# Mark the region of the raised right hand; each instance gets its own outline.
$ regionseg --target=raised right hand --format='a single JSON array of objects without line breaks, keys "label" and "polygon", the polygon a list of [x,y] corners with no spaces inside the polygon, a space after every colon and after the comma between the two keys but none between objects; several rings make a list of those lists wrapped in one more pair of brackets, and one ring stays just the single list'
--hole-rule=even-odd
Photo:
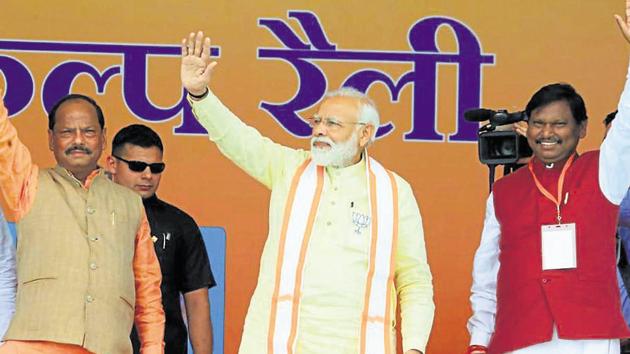
[{"label": "raised right hand", "polygon": [[614,15],[616,21],[626,41],[630,42],[630,0],[626,0],[625,3],[625,19],[618,15]]},{"label": "raised right hand", "polygon": [[181,78],[182,84],[187,91],[193,95],[199,96],[204,94],[210,82],[211,72],[218,62],[210,60],[210,46],[211,42],[209,37],[203,37],[203,32],[200,31],[196,33],[190,33],[187,38],[182,39],[182,49]]}]

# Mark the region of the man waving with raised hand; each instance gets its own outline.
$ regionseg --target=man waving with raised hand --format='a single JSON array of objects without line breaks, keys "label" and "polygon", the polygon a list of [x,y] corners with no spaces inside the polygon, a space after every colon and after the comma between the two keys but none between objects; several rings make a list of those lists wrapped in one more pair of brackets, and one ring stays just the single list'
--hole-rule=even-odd
[{"label": "man waving with raised hand", "polygon": [[293,149],[275,143],[241,121],[208,89],[211,74],[216,64],[210,60],[210,40],[200,32],[182,40],[182,83],[187,90],[194,114],[222,153],[255,179],[271,190],[269,213],[269,230],[262,256],[258,281],[245,322],[240,353],[392,353],[396,351],[395,318],[397,304],[401,305],[403,349],[407,354],[424,352],[433,322],[432,278],[427,262],[421,218],[410,184],[369,156],[367,148],[374,142],[379,123],[379,115],[373,100],[350,86],[326,93],[316,114],[307,121],[312,128],[311,151]]},{"label": "man waving with raised hand", "polygon": [[[619,206],[630,185],[630,80],[627,80],[619,104],[619,113],[599,151],[577,152],[578,141],[585,137],[587,124],[586,108],[581,96],[570,85],[561,83],[544,86],[533,95],[526,107],[528,122],[526,137],[535,155],[527,166],[497,181],[487,202],[486,217],[480,245],[475,256],[471,299],[473,314],[467,325],[472,337],[468,353],[546,354],[550,353],[619,354],[619,338],[630,337],[630,331],[622,317],[615,270],[615,235]],[[630,1],[626,1],[626,19],[615,17],[626,39],[630,43]]]}]

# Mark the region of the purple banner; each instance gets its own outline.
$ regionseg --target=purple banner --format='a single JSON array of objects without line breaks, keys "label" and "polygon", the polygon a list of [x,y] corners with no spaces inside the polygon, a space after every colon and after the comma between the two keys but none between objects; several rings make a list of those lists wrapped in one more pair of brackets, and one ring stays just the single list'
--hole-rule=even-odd
[{"label": "purple banner", "polygon": [[[130,112],[140,119],[150,122],[163,122],[179,116],[183,117],[181,124],[174,129],[174,134],[207,134],[194,118],[185,97],[185,90],[176,99],[176,103],[170,107],[160,107],[151,102],[147,92],[148,74],[148,61],[155,56],[171,57],[178,61],[182,51],[179,46],[122,44],[29,41],[0,40],[0,50],[9,51],[22,51],[39,53],[90,54],[121,56],[121,64],[112,66],[102,71],[89,63],[77,60],[66,61],[52,68],[46,76],[42,84],[41,94],[43,107],[47,112],[62,97],[72,92],[72,86],[76,78],[81,75],[87,75],[95,82],[97,94],[104,94],[109,81],[112,77],[122,75],[122,89],[123,99]],[[29,68],[15,57],[0,55],[0,69],[6,80],[5,102],[11,116],[18,114],[30,104],[35,92],[35,85]],[[219,56],[219,48],[213,47],[210,52],[214,56]]]},{"label": "purple banner", "polygon": [[[265,110],[288,132],[299,137],[310,136],[310,129],[298,113],[315,105],[329,89],[326,76],[315,62],[344,62],[412,64],[414,69],[395,79],[387,73],[379,70],[367,69],[353,73],[347,77],[341,86],[352,86],[365,93],[372,84],[380,83],[388,87],[392,102],[397,102],[401,91],[405,86],[412,85],[412,129],[404,134],[403,139],[407,141],[476,141],[478,124],[464,121],[464,111],[479,107],[481,94],[481,66],[494,64],[494,54],[482,54],[478,38],[471,29],[457,20],[445,17],[427,17],[416,22],[409,30],[408,41],[412,51],[407,52],[393,51],[360,51],[339,49],[337,45],[330,43],[317,16],[311,12],[289,11],[288,18],[296,20],[308,40],[306,44],[282,19],[265,18],[259,20],[259,25],[270,31],[282,46],[281,48],[258,48],[258,58],[282,60],[293,66],[298,76],[299,83],[296,94],[288,101],[280,104],[262,101],[260,107]],[[455,133],[447,137],[437,131],[437,81],[438,64],[458,65],[456,118],[457,128]],[[437,30],[445,25],[452,30],[459,47],[458,53],[443,53],[439,51],[436,41]],[[379,137],[390,133],[396,128],[393,122],[383,122],[377,133]]]},{"label": "purple banner", "polygon": [[[365,69],[350,73],[341,85],[354,87],[366,93],[373,84],[382,84],[390,92],[391,102],[398,102],[402,90],[409,86],[412,92],[411,129],[401,134],[404,141],[476,141],[478,124],[465,121],[462,115],[466,110],[480,106],[482,66],[494,64],[494,54],[482,54],[478,38],[470,28],[456,19],[436,16],[421,19],[411,26],[408,33],[409,51],[364,51],[341,49],[329,40],[318,17],[314,13],[306,11],[288,11],[288,18],[297,22],[306,37],[299,37],[284,19],[260,18],[259,25],[267,30],[277,39],[280,46],[276,48],[258,48],[258,58],[266,60],[282,60],[291,65],[298,75],[298,85],[295,95],[284,103],[275,103],[261,100],[260,107],[288,132],[294,136],[307,137],[312,133],[308,125],[298,114],[317,104],[329,89],[327,77],[317,63],[325,61],[339,63],[358,62],[366,65]],[[13,117],[31,104],[37,87],[28,66],[15,57],[7,55],[8,52],[20,52],[109,55],[121,57],[121,63],[101,70],[88,62],[77,60],[65,61],[50,69],[41,85],[42,105],[47,112],[57,100],[71,92],[74,81],[81,75],[88,76],[94,82],[97,94],[104,95],[111,78],[119,75],[122,80],[122,98],[131,113],[141,120],[149,122],[162,122],[181,116],[181,122],[174,130],[174,134],[206,134],[204,130],[194,118],[185,97],[185,91],[173,99],[173,106],[161,107],[154,104],[148,94],[148,62],[153,57],[171,57],[178,61],[180,54],[180,46],[126,44],[32,41],[0,40],[0,69],[6,80],[5,103]],[[458,69],[455,115],[456,131],[448,137],[437,131],[437,73],[439,65],[456,65]],[[458,45],[458,52],[440,52],[436,42],[437,31],[444,26],[450,28]],[[370,63],[411,64],[412,69],[397,77],[381,70],[369,68]],[[379,137],[392,133],[396,128],[393,122],[384,121],[378,131]],[[212,56],[219,56],[219,47],[212,47]],[[451,119],[442,115],[440,119]]]}]

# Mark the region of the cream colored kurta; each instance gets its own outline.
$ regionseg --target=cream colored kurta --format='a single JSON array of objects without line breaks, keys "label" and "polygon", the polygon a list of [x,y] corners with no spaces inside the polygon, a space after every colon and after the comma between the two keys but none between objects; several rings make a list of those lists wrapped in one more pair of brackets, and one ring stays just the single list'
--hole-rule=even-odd
[{"label": "cream colored kurta", "polygon": [[[322,196],[304,266],[302,296],[299,311],[296,353],[357,353],[359,349],[360,326],[364,300],[370,236],[370,229],[361,220],[369,216],[364,158],[359,164],[345,168],[326,168]],[[309,152],[285,147],[263,137],[254,129],[247,126],[228,110],[211,92],[209,97],[193,104],[193,111],[221,151],[230,159],[254,178],[272,190],[269,212],[269,232],[262,255],[258,283],[249,307],[239,353],[259,353],[267,347],[269,319],[282,217],[291,180],[300,164],[309,157]],[[410,185],[400,177],[396,176],[399,192],[399,237],[395,263],[395,285],[397,296],[391,296],[401,304],[403,350],[416,349],[424,351],[432,325],[434,311],[432,279],[427,262],[420,214]]]}]

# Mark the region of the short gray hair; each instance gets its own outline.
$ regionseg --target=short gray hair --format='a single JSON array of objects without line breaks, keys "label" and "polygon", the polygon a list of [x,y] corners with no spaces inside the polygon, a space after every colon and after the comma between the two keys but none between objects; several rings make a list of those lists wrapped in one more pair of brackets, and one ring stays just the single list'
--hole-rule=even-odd
[{"label": "short gray hair", "polygon": [[358,99],[360,104],[359,111],[358,122],[374,126],[374,131],[370,139],[369,144],[372,144],[375,140],[377,131],[380,125],[380,117],[376,105],[372,99],[362,92],[353,87],[347,86],[327,92],[323,99],[334,97],[349,97]]}]

